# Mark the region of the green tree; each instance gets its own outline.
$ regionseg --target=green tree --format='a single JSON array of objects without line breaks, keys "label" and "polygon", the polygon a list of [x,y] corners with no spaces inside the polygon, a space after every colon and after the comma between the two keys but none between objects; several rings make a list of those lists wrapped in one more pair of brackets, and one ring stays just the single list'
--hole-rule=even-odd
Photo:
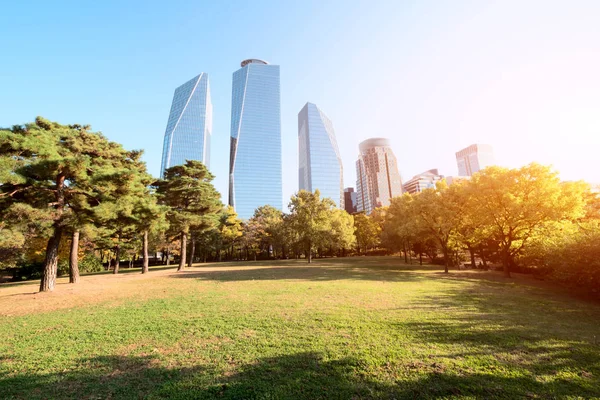
[{"label": "green tree", "polygon": [[300,190],[297,194],[292,196],[289,204],[291,229],[298,235],[298,241],[304,250],[307,257],[308,263],[312,263],[312,254],[316,244],[327,242],[328,237],[331,233],[332,214],[331,210],[335,208],[335,203],[329,198],[320,198],[320,193],[319,189],[312,193],[304,190]]},{"label": "green tree", "polygon": [[256,209],[253,216],[249,221],[249,228],[255,229],[256,231],[253,235],[258,241],[257,245],[267,256],[271,247],[275,253],[279,248],[282,258],[284,255],[284,251],[285,243],[283,229],[283,212],[270,205],[266,205]]},{"label": "green tree", "polygon": [[70,213],[84,213],[97,206],[105,195],[106,188],[102,185],[109,175],[112,180],[117,175],[122,178],[117,180],[116,190],[126,190],[129,172],[126,167],[126,160],[137,157],[139,152],[129,152],[123,149],[121,145],[109,141],[99,133],[91,132],[89,126],[75,125],[62,125],[37,117],[35,122],[0,131],[0,195],[4,208],[16,203],[23,203],[49,216],[52,224],[46,247],[44,269],[40,285],[40,291],[51,291],[55,287],[57,272],[59,247],[63,236],[68,227]]},{"label": "green tree", "polygon": [[165,171],[164,178],[154,183],[160,203],[168,207],[167,216],[171,229],[178,232],[180,243],[180,259],[178,271],[182,270],[186,263],[186,253],[187,237],[191,229],[195,229],[211,225],[211,217],[223,208],[219,194],[211,183],[214,177],[200,161],[188,160],[184,165],[174,166]]},{"label": "green tree", "polygon": [[345,210],[335,208],[330,210],[331,216],[331,233],[326,244],[332,252],[344,251],[354,246],[356,242],[354,222],[353,216],[347,213]]},{"label": "green tree", "polygon": [[460,198],[454,190],[449,190],[444,182],[438,184],[436,189],[426,189],[414,196],[414,200],[411,206],[412,212],[416,218],[416,232],[423,232],[429,235],[437,241],[444,255],[445,271],[447,274],[451,263],[451,257],[456,238],[456,234],[463,216],[463,209]]},{"label": "green tree", "polygon": [[585,204],[581,191],[575,190],[573,185],[561,183],[557,173],[548,167],[533,163],[519,169],[509,169],[498,167],[490,167],[473,176],[470,185],[472,201],[479,205],[476,223],[488,227],[490,234],[499,242],[504,274],[510,278],[510,266],[514,261],[515,256],[524,250],[539,229],[549,222],[576,218],[584,214]]},{"label": "green tree", "polygon": [[377,246],[379,243],[379,236],[381,232],[381,228],[374,219],[368,216],[364,213],[358,213],[353,215],[355,231],[354,233],[356,238],[356,244],[359,255],[363,249],[366,254],[368,249]]}]

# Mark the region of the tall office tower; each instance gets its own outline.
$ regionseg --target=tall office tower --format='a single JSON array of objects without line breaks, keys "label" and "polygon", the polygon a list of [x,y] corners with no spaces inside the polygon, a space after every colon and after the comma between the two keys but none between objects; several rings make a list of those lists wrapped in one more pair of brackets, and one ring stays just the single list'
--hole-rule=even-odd
[{"label": "tall office tower", "polygon": [[210,146],[212,130],[212,106],[208,74],[202,73],[180,86],[175,90],[164,138],[160,177],[162,178],[166,169],[176,165],[182,165],[188,160],[197,160],[202,162],[210,169]]},{"label": "tall office tower", "polygon": [[359,146],[359,157],[356,163],[357,173],[357,211],[363,211],[369,214],[377,207],[388,206],[391,198],[402,195],[402,183],[397,164],[397,160],[390,147],[387,139],[381,138],[373,138],[363,141]]},{"label": "tall office tower", "polygon": [[321,192],[321,196],[332,199],[338,208],[344,208],[343,179],[343,167],[332,123],[326,115],[314,104],[307,102],[298,115],[299,161],[299,189],[312,192],[317,189]]},{"label": "tall office tower", "polygon": [[270,205],[279,209],[283,207],[282,196],[281,123],[280,106],[280,67],[257,59],[248,59],[241,62],[241,68],[233,73],[230,154],[229,189],[229,204],[234,207],[240,218],[249,219],[257,208],[264,205]]},{"label": "tall office tower", "polygon": [[403,185],[403,190],[408,193],[413,194],[419,193],[426,189],[431,188],[435,189],[436,183],[444,178],[444,176],[439,174],[437,169],[431,169],[415,176],[408,181]]},{"label": "tall office tower", "polygon": [[494,159],[492,146],[484,144],[474,144],[456,153],[456,158],[458,166],[459,176],[470,176],[488,166],[494,165]]},{"label": "tall office tower", "polygon": [[344,200],[345,210],[350,214],[356,213],[357,211],[357,194],[352,187],[349,187],[344,189]]}]

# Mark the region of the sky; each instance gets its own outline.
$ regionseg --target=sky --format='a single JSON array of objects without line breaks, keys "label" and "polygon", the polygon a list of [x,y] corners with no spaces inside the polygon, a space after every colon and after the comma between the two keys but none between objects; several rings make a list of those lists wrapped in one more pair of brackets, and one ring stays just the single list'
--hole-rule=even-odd
[{"label": "sky", "polygon": [[435,167],[444,175],[457,175],[455,152],[475,142],[492,144],[498,165],[513,168],[535,162],[554,166],[564,180],[600,181],[600,1],[507,0],[389,1],[370,0],[236,1],[33,1],[23,0],[3,3],[0,30],[0,127],[29,122],[39,115],[64,124],[86,124],[129,149],[143,149],[149,172],[158,177],[165,129],[175,88],[202,72],[209,74],[214,111],[211,162],[216,187],[227,200],[232,74],[245,58],[259,58],[281,66],[281,92],[284,204],[298,188],[298,151],[297,114],[307,101],[313,102],[332,119],[343,162],[345,186],[355,186],[355,165],[360,141],[373,137],[389,137],[403,180]]}]

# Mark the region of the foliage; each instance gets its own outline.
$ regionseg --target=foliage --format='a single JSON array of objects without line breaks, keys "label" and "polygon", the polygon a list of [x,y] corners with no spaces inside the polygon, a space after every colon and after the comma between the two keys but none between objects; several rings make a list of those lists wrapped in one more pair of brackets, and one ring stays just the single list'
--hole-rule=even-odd
[{"label": "foliage", "polygon": [[180,258],[179,271],[185,267],[187,236],[191,229],[200,230],[210,228],[214,223],[213,218],[222,208],[219,194],[211,183],[214,177],[200,161],[189,160],[183,165],[173,166],[165,171],[164,178],[154,183],[160,203],[167,207],[167,216],[170,226],[171,232],[180,239]]},{"label": "foliage", "polygon": [[353,216],[355,229],[356,245],[359,254],[363,251],[366,253],[369,249],[378,245],[379,243],[381,228],[377,223],[373,217],[370,217],[363,213],[358,213]]},{"label": "foliage", "polygon": [[83,125],[62,125],[37,117],[35,122],[0,131],[0,209],[6,209],[16,204],[24,204],[37,211],[39,222],[51,225],[48,231],[44,272],[40,286],[40,291],[49,291],[54,289],[58,264],[58,251],[63,235],[73,221],[84,221],[93,218],[94,209],[116,193],[123,195],[127,193],[137,175],[132,166],[140,164],[141,151],[125,151],[121,145],[107,140],[102,134],[90,131],[90,127]]},{"label": "foliage", "polygon": [[81,272],[87,273],[100,272],[104,270],[104,268],[101,262],[94,254],[88,253],[82,259],[79,264],[79,268]]},{"label": "foliage", "polygon": [[293,240],[304,252],[309,263],[312,261],[312,255],[317,247],[328,248],[334,246],[345,248],[351,246],[355,240],[348,235],[354,230],[352,219],[340,213],[331,199],[320,197],[319,189],[313,193],[301,190],[292,197],[289,204],[290,213],[288,223],[296,236]]}]

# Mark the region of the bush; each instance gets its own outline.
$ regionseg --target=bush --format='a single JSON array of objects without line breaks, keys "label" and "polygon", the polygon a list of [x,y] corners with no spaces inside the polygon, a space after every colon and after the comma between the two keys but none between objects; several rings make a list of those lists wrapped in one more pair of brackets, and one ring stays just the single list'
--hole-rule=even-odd
[{"label": "bush", "polygon": [[69,261],[67,260],[59,260],[57,268],[57,276],[61,276],[68,275],[69,273]]},{"label": "bush", "polygon": [[20,281],[34,279],[40,279],[42,275],[44,264],[43,262],[38,262],[36,263],[20,264],[15,268],[13,270],[13,281]]},{"label": "bush", "polygon": [[90,273],[104,271],[104,268],[100,260],[92,254],[88,254],[80,261],[79,266],[80,272]]}]

